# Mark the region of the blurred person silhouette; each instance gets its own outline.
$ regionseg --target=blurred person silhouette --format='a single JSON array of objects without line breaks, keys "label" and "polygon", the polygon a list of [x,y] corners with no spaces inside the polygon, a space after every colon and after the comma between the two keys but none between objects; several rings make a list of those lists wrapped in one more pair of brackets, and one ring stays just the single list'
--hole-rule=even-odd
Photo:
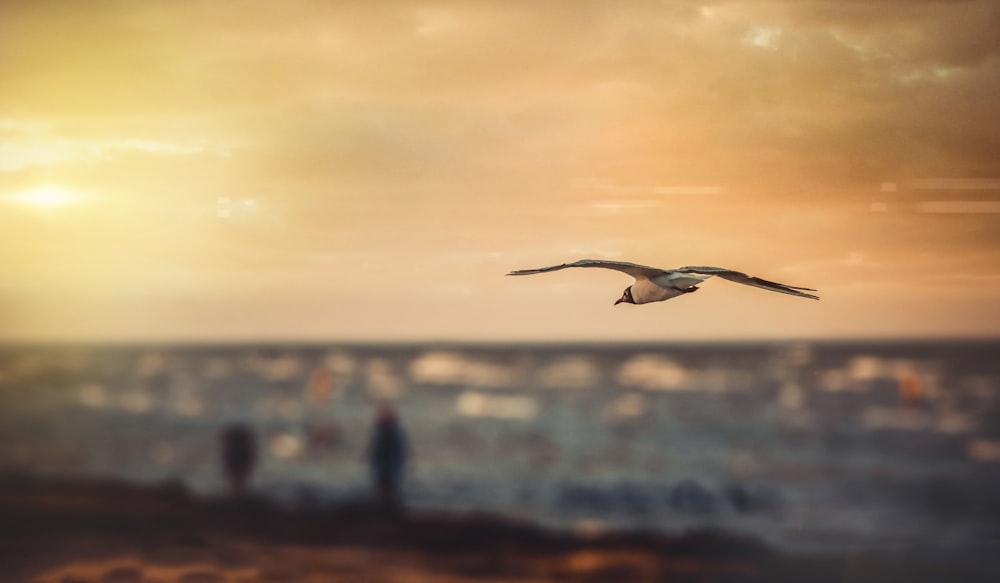
[{"label": "blurred person silhouette", "polygon": [[389,512],[398,510],[400,505],[399,490],[406,464],[408,452],[408,444],[405,432],[400,424],[396,413],[390,405],[382,404],[377,414],[368,449],[368,459],[376,497],[381,508]]},{"label": "blurred person silhouette", "polygon": [[899,376],[898,381],[901,407],[905,409],[917,409],[925,404],[925,393],[920,375],[913,371],[906,371]]},{"label": "blurred person silhouette", "polygon": [[246,494],[249,481],[255,467],[257,459],[257,446],[255,433],[251,428],[241,423],[233,423],[223,428],[220,434],[222,450],[221,455],[222,466],[230,487],[230,492],[233,498],[243,498]]},{"label": "blurred person silhouette", "polygon": [[314,406],[307,408],[307,420],[305,426],[308,442],[311,447],[318,447],[335,448],[341,441],[341,430],[329,417],[328,412],[337,394],[336,376],[328,367],[320,366],[313,369],[307,383],[307,396],[312,402]]}]

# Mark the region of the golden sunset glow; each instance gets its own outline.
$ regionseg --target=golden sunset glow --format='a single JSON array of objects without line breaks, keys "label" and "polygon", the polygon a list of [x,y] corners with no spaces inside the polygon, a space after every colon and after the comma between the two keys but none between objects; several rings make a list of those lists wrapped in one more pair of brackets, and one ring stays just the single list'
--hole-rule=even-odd
[{"label": "golden sunset glow", "polygon": [[81,197],[78,194],[67,189],[55,186],[43,186],[29,190],[14,195],[10,198],[17,202],[32,206],[43,207],[57,207],[66,205],[76,201]]},{"label": "golden sunset glow", "polygon": [[[0,281],[0,338],[339,339],[644,339],[962,335],[996,335],[1000,330],[1000,105],[1000,10],[994,1],[895,3],[748,2],[526,3],[422,1],[377,4],[306,1],[240,3],[99,0],[78,11],[59,3],[15,1],[0,6],[0,197]],[[712,280],[699,293],[659,305],[610,307],[629,281],[618,273],[563,272],[528,278],[504,278],[503,273],[585,258],[616,259],[658,266],[717,265],[820,291],[822,302],[809,302]]]}]

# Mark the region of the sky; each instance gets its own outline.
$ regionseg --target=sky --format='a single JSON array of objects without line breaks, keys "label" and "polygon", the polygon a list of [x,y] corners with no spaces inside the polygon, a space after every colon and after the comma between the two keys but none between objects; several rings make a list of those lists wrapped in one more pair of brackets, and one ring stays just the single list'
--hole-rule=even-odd
[{"label": "sky", "polygon": [[[264,2],[0,0],[0,341],[509,340],[599,341],[1000,336],[1000,3],[994,0],[657,2],[565,1]],[[567,270],[528,277],[504,277],[504,273],[585,258],[622,260],[661,267],[716,265],[819,291],[818,302],[710,279],[697,293],[652,305],[612,305],[631,279],[611,270]]]}]

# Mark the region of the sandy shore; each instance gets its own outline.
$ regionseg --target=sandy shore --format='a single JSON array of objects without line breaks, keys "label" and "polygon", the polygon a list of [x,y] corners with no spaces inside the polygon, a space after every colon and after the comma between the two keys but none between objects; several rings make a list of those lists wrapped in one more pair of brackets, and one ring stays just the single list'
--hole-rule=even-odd
[{"label": "sandy shore", "polygon": [[196,499],[177,486],[145,488],[124,484],[42,479],[19,476],[0,476],[0,582],[206,583],[283,581],[324,582],[559,582],[768,581],[790,582],[929,581],[995,581],[997,574],[954,561],[922,561],[911,553],[856,553],[834,556],[793,557],[780,554],[754,540],[717,533],[694,533],[675,537],[639,533],[596,536],[550,531],[489,516],[463,515],[385,515],[363,504],[307,513],[283,511],[256,499],[240,503]]}]

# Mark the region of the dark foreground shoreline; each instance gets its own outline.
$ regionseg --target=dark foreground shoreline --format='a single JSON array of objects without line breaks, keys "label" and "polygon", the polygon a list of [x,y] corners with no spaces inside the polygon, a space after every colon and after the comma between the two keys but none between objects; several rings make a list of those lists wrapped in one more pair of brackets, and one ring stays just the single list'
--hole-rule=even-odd
[{"label": "dark foreground shoreline", "polygon": [[413,582],[585,581],[590,582],[739,582],[997,581],[1000,571],[956,557],[931,556],[916,549],[890,549],[820,556],[786,556],[751,538],[716,532],[698,532],[675,536],[647,533],[584,534],[550,530],[489,515],[419,514],[387,514],[362,503],[309,512],[284,511],[263,500],[228,501],[196,498],[176,484],[146,487],[116,482],[41,478],[21,475],[0,475],[0,582],[128,583],[153,582],[205,583],[274,581]]}]

